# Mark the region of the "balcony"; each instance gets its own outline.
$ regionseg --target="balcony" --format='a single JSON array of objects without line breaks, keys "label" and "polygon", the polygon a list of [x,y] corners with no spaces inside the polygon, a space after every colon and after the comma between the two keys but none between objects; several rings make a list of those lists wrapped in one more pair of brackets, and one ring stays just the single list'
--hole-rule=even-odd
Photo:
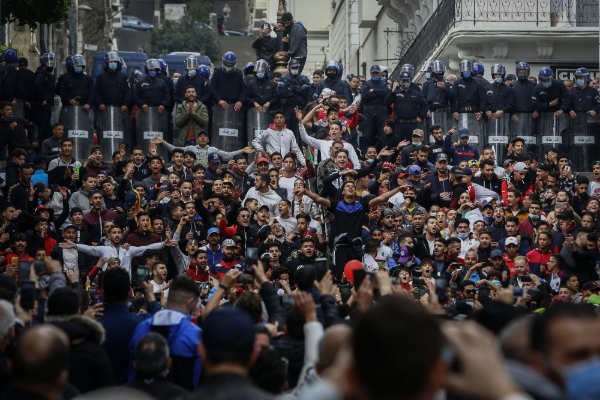
[{"label": "balcony", "polygon": [[401,56],[396,68],[391,75],[396,80],[400,72],[400,66],[409,63],[418,68],[435,53],[451,30],[458,31],[471,31],[483,30],[487,32],[500,31],[510,32],[539,30],[551,32],[566,31],[575,28],[589,28],[597,30],[599,0],[443,0],[420,31],[412,43]]}]

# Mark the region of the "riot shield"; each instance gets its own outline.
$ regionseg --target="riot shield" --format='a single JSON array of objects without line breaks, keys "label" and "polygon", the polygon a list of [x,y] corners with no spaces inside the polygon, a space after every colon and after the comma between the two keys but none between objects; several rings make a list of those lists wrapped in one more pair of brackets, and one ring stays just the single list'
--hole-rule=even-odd
[{"label": "riot shield", "polygon": [[50,126],[52,126],[56,123],[60,122],[61,106],[52,106],[51,109],[51,115],[50,122]]},{"label": "riot shield", "polygon": [[533,113],[516,113],[511,115],[510,127],[511,131],[510,140],[514,139],[518,137],[524,139],[525,143],[524,153],[531,152],[538,154],[537,143],[537,134],[536,130],[537,120],[533,118]]},{"label": "riot shield", "polygon": [[176,122],[176,115],[177,107],[180,105],[176,103],[171,114],[172,128],[173,135],[172,133],[173,140],[173,144],[178,145],[179,141],[179,133],[180,129],[177,127]]},{"label": "riot shield", "polygon": [[483,148],[485,147],[484,132],[484,126],[482,120],[477,121],[475,113],[459,113],[459,121],[454,120],[457,129],[464,127],[469,130],[469,144],[475,147],[478,151],[480,155],[483,154]]},{"label": "riot shield", "polygon": [[94,117],[93,110],[86,111],[80,106],[63,106],[61,110],[61,122],[64,124],[67,137],[73,140],[74,149],[73,156],[75,159],[83,162],[90,156],[90,150],[93,145],[94,135],[93,123]]},{"label": "riot shield", "polygon": [[[143,147],[142,148],[145,153],[150,145],[150,141],[156,137],[159,137],[165,139],[168,126],[168,115],[166,110],[161,114],[158,113],[158,107],[150,107],[147,113],[140,109],[138,109],[136,124],[136,130],[137,146]],[[157,145],[157,154],[164,157],[165,161],[169,161],[167,148],[162,145]]]},{"label": "riot shield", "polygon": [[428,117],[421,123],[421,128],[429,138],[429,143],[434,143],[433,135],[431,137],[430,130],[431,126],[435,125],[439,125],[442,127],[442,131],[444,135],[447,133],[451,126],[451,115],[447,112],[431,112],[429,117]]},{"label": "riot shield", "polygon": [[540,144],[540,160],[544,159],[544,156],[547,150],[551,148],[556,148],[559,153],[567,153],[568,141],[567,137],[568,133],[568,129],[567,121],[564,114],[561,118],[556,118],[554,112],[544,112],[540,114],[539,123],[538,143]]},{"label": "riot shield", "polygon": [[508,144],[510,139],[510,115],[504,114],[496,119],[486,119],[486,145],[491,147],[495,150],[496,159],[500,164],[506,157]]},{"label": "riot shield", "polygon": [[218,105],[213,108],[213,120],[211,145],[221,150],[228,152],[239,150],[243,148],[244,138],[242,137],[242,133],[243,116],[241,111],[239,112],[234,111],[233,105],[231,103],[226,111]]},{"label": "riot shield", "polygon": [[590,170],[592,161],[598,159],[596,142],[596,136],[599,132],[598,125],[596,118],[586,113],[577,113],[576,118],[572,119],[568,117],[570,124],[569,157],[573,164],[573,171],[583,172]]},{"label": "riot shield", "polygon": [[108,106],[104,112],[99,111],[97,115],[97,125],[99,144],[103,151],[103,161],[108,163],[112,162],[112,155],[114,151],[119,151],[121,144],[130,144],[129,113],[121,113],[120,107]]},{"label": "riot shield", "polygon": [[27,120],[30,120],[30,111],[23,101],[19,100],[17,100],[17,106],[13,111],[13,117],[19,117],[23,118]]},{"label": "riot shield", "polygon": [[[247,140],[248,146],[252,146],[252,141],[268,128],[272,120],[272,115],[270,112],[264,113],[257,113],[256,108],[252,108],[247,111]],[[254,155],[250,154],[248,158],[248,163],[250,163],[254,160]]]}]

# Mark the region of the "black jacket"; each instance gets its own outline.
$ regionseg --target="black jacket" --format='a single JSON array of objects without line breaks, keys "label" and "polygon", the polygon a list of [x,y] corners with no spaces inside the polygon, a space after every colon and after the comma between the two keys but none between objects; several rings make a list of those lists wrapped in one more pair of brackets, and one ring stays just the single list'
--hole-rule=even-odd
[{"label": "black jacket", "polygon": [[[34,150],[30,142],[37,142],[38,130],[36,125],[26,119],[19,117],[13,117],[8,121],[3,118],[0,118],[0,149],[8,144],[8,152],[10,153],[17,148],[21,148],[28,152]],[[11,130],[11,124],[15,122],[18,124]]]},{"label": "black jacket", "polygon": [[80,107],[87,104],[92,106],[94,99],[94,83],[92,78],[88,75],[81,73],[77,73],[73,72],[69,72],[63,76],[61,84],[60,83],[59,94],[63,106],[70,106],[69,102],[76,97],[80,97],[79,103]]},{"label": "black jacket", "polygon": [[271,394],[266,392],[254,386],[249,379],[240,375],[230,374],[220,374],[209,376],[202,380],[197,391],[183,398],[186,400],[222,399],[235,400],[269,400],[275,397]]}]

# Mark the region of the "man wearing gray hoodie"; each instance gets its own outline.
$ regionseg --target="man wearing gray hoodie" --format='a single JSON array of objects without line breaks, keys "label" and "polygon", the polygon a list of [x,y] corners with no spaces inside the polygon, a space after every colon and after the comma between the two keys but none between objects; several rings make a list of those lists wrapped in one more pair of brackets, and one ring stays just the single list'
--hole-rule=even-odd
[{"label": "man wearing gray hoodie", "polygon": [[72,209],[76,207],[80,208],[85,213],[89,212],[90,208],[90,193],[96,189],[96,177],[91,174],[85,174],[82,179],[82,185],[81,189],[72,194],[69,200],[69,208]]},{"label": "man wearing gray hoodie", "polygon": [[269,215],[279,215],[278,207],[279,203],[282,199],[275,191],[270,188],[269,183],[269,175],[265,173],[256,174],[256,178],[254,182],[255,186],[249,189],[243,202],[241,203],[245,203],[245,199],[252,198],[258,200],[259,207],[266,206],[269,208]]},{"label": "man wearing gray hoodie", "polygon": [[289,43],[289,48],[287,52],[279,52],[279,54],[290,59],[294,58],[298,60],[300,64],[299,70],[299,74],[301,74],[303,70],[306,61],[308,49],[307,44],[307,30],[300,22],[295,22],[291,13],[287,12],[282,15],[282,24],[285,28],[285,32],[283,32],[289,36],[283,38],[283,41]]}]

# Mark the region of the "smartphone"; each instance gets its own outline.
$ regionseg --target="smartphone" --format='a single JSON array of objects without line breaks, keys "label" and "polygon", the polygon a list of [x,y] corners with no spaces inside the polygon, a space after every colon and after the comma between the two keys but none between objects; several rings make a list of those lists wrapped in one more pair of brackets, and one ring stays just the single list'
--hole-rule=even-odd
[{"label": "smartphone", "polygon": [[422,171],[424,173],[429,173],[430,171],[431,170],[427,167],[424,167]]},{"label": "smartphone", "polygon": [[73,169],[73,173],[75,174],[79,174],[80,168],[79,166],[74,166]]},{"label": "smartphone", "polygon": [[144,281],[148,281],[150,278],[149,268],[147,267],[142,266],[138,266],[136,273],[136,289],[140,291],[143,291],[142,284]]},{"label": "smartphone", "polygon": [[154,293],[154,295],[157,303],[158,302],[160,305],[161,299],[162,292],[157,292],[159,293]]},{"label": "smartphone", "polygon": [[523,298],[526,296],[527,290],[527,289],[516,287],[513,290],[513,297],[516,298]]},{"label": "smartphone", "polygon": [[93,288],[88,289],[88,292],[90,300],[90,305],[101,303],[102,301],[101,297],[97,291],[96,288],[92,287]]},{"label": "smartphone", "polygon": [[33,309],[36,296],[35,282],[27,280],[22,282],[20,290],[20,304],[23,309],[28,310]]},{"label": "smartphone", "polygon": [[40,260],[36,260],[34,263],[34,269],[36,273],[40,273],[44,272],[45,268],[45,266],[44,261]]},{"label": "smartphone", "polygon": [[565,166],[563,169],[566,171],[571,171],[571,167],[569,166]]},{"label": "smartphone", "polygon": [[254,272],[252,269],[252,265],[256,264],[257,263],[258,255],[258,248],[254,247],[248,247],[246,248],[245,259],[245,272],[249,274],[253,274]]},{"label": "smartphone", "polygon": [[567,207],[567,203],[565,202],[556,202],[555,204],[555,208],[566,209]]},{"label": "smartphone", "polygon": [[285,295],[281,296],[281,301],[282,305],[286,308],[294,308],[295,306],[295,299],[293,295],[287,294],[283,294]]},{"label": "smartphone", "polygon": [[19,267],[18,272],[19,276],[18,280],[20,286],[24,281],[29,280],[30,273],[31,261],[30,261],[23,260],[19,261]]},{"label": "smartphone", "polygon": [[369,276],[370,281],[374,284],[376,283],[376,278],[374,274],[374,273],[366,271],[365,269],[358,269],[354,271],[355,285],[356,291],[360,287],[365,277]]},{"label": "smartphone", "polygon": [[456,298],[457,287],[457,283],[449,283],[450,289],[451,287],[452,297],[455,298]]},{"label": "smartphone", "polygon": [[327,273],[328,267],[328,262],[327,258],[318,258],[315,260],[315,264],[317,281],[321,281],[321,280],[325,275]]},{"label": "smartphone", "polygon": [[486,286],[482,286],[479,288],[478,295],[478,299],[480,302],[485,299],[485,300],[489,299],[490,293],[490,287]]}]

